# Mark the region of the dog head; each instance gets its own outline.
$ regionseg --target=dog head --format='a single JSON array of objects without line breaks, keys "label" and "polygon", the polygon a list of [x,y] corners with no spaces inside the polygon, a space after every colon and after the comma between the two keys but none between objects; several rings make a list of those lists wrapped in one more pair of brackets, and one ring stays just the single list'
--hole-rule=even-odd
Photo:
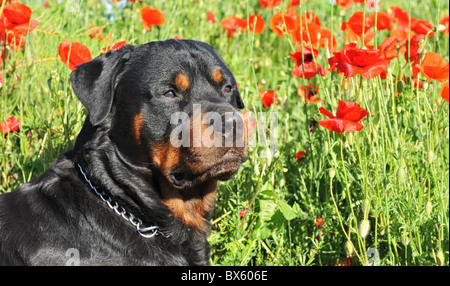
[{"label": "dog head", "polygon": [[115,51],[111,51],[77,67],[71,74],[72,87],[76,95],[89,112],[89,125],[107,130],[108,136],[123,156],[133,164],[146,167],[152,170],[154,178],[163,190],[161,194],[163,201],[173,210],[180,200],[185,202],[195,197],[200,197],[203,204],[206,195],[205,191],[198,191],[198,186],[213,185],[214,191],[217,180],[228,180],[236,173],[239,167],[248,158],[247,143],[247,131],[241,115],[238,110],[244,107],[235,79],[231,71],[213,48],[205,43],[188,40],[168,40],[161,42],[152,42],[137,46],[127,46]]}]

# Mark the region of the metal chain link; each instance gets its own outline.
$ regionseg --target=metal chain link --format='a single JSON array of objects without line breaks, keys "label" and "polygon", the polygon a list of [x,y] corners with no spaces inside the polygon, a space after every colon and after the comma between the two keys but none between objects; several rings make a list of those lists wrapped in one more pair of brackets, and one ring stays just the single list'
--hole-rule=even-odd
[{"label": "metal chain link", "polygon": [[169,236],[161,231],[158,226],[142,227],[142,220],[135,217],[132,213],[128,211],[123,207],[121,206],[104,192],[99,192],[96,188],[87,177],[79,163],[78,166],[80,171],[89,185],[100,198],[104,202],[113,210],[124,219],[130,222],[134,226],[135,226],[137,231],[142,237],[146,238],[150,238],[156,235],[160,234],[167,239]]}]

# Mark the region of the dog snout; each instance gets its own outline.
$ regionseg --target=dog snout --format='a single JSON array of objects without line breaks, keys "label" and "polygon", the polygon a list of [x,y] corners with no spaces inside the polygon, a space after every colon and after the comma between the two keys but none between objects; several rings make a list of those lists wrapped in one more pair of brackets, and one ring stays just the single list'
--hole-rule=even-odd
[{"label": "dog snout", "polygon": [[244,123],[242,117],[236,112],[225,112],[219,118],[212,120],[211,125],[215,132],[226,138],[229,138],[236,134],[236,138],[240,138],[244,132],[243,127],[244,129]]}]

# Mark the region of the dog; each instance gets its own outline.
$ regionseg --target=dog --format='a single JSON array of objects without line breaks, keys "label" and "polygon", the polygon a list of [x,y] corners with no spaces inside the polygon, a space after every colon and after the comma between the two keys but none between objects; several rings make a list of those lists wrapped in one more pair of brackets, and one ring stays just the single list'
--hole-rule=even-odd
[{"label": "dog", "polygon": [[[12,192],[0,195],[0,265],[102,265],[209,265],[210,247],[206,238],[211,228],[209,217],[214,207],[218,181],[230,180],[248,157],[246,126],[238,110],[245,108],[234,76],[217,52],[209,44],[191,40],[166,40],[133,46],[127,45],[99,56],[89,62],[77,66],[70,76],[73,92],[89,112],[73,148],[55,160],[46,172]],[[217,114],[209,120],[205,120],[207,114]],[[212,144],[204,140],[214,137]]]}]

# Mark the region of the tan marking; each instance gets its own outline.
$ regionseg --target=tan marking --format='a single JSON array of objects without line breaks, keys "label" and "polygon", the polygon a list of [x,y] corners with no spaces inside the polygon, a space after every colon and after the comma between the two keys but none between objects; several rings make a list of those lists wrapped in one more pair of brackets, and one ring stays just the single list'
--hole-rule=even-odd
[{"label": "tan marking", "polygon": [[134,124],[133,124],[135,136],[136,140],[140,143],[141,139],[141,129],[143,124],[144,118],[144,117],[143,113],[139,113],[134,116]]},{"label": "tan marking", "polygon": [[222,72],[219,68],[212,70],[212,78],[214,82],[218,84],[222,82],[223,80],[223,76]]},{"label": "tan marking", "polygon": [[178,89],[182,91],[186,91],[190,86],[190,82],[188,76],[182,73],[180,73],[176,76],[175,80],[175,84],[177,88]]},{"label": "tan marking", "polygon": [[181,220],[190,228],[197,229],[207,234],[209,225],[208,221],[204,218],[206,214],[212,212],[215,202],[215,196],[217,185],[217,180],[210,180],[191,190],[186,191],[189,192],[194,192],[198,194],[196,197],[185,200],[183,199],[182,192],[172,189],[169,187],[164,187],[162,192],[163,196],[162,202],[171,210],[175,217]]}]

